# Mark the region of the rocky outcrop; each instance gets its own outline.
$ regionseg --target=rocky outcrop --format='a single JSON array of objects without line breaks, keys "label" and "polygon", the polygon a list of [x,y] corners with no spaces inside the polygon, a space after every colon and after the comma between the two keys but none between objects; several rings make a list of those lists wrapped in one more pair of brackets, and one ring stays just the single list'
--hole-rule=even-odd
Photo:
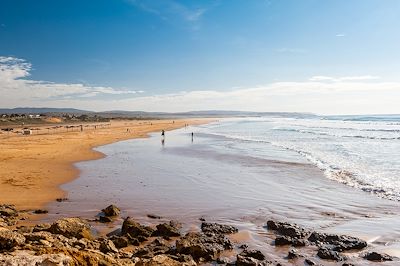
[{"label": "rocky outcrop", "polygon": [[366,254],[365,253],[364,258],[370,261],[392,261],[393,259],[393,257],[386,254],[384,254],[376,252],[370,252]]},{"label": "rocky outcrop", "polygon": [[277,233],[281,235],[286,236],[297,239],[306,237],[309,233],[310,232],[294,224],[292,224],[284,222],[278,222],[270,220],[267,223],[267,227],[269,230],[273,230],[277,232]]},{"label": "rocky outcrop", "polygon": [[238,254],[237,257],[236,266],[253,266],[270,265],[269,261],[265,261],[265,256],[260,251],[256,250],[245,250]]},{"label": "rocky outcrop", "polygon": [[367,243],[364,241],[358,238],[349,236],[341,235],[327,234],[315,232],[313,232],[308,238],[309,241],[316,244],[321,244],[332,245],[331,249],[332,249],[336,251],[354,250],[359,250],[364,248],[367,247]]},{"label": "rocky outcrop", "polygon": [[202,259],[208,261],[215,259],[220,252],[233,248],[231,241],[224,236],[220,234],[216,235],[207,235],[203,233],[189,233],[176,241],[176,249],[178,253],[190,255],[196,260]]},{"label": "rocky outcrop", "polygon": [[124,220],[121,231],[122,236],[123,235],[127,235],[131,238],[133,238],[137,239],[141,242],[145,240],[153,234],[155,230],[149,226],[145,226],[140,224],[131,218],[129,217]]},{"label": "rocky outcrop", "polygon": [[168,222],[170,223],[163,223],[156,226],[157,230],[153,232],[153,236],[171,237],[178,237],[181,235],[179,231],[179,230],[181,227],[182,226],[178,223],[173,221]]},{"label": "rocky outcrop", "polygon": [[72,258],[62,253],[56,254],[49,254],[35,255],[34,252],[28,251],[18,251],[11,254],[0,254],[0,265],[15,266],[27,265],[48,266],[67,266],[74,265]]},{"label": "rocky outcrop", "polygon": [[201,231],[207,234],[230,234],[237,233],[238,231],[238,229],[236,227],[228,225],[219,224],[215,223],[211,223],[203,222],[201,225]]},{"label": "rocky outcrop", "polygon": [[25,241],[25,237],[22,235],[16,232],[14,232],[6,228],[0,228],[0,251],[4,250],[8,250],[20,245],[24,244]]},{"label": "rocky outcrop", "polygon": [[120,214],[120,210],[117,206],[113,205],[109,205],[109,206],[102,210],[102,211],[106,217],[111,217],[118,216]]},{"label": "rocky outcrop", "polygon": [[63,218],[65,219],[61,219],[54,222],[49,229],[50,232],[54,234],[59,234],[64,236],[68,238],[70,238],[74,237],[78,239],[82,238],[86,238],[91,239],[93,238],[91,233],[89,224],[87,223],[83,220],[79,218]]},{"label": "rocky outcrop", "polygon": [[337,261],[341,261],[345,259],[345,258],[338,253],[338,252],[326,247],[322,247],[320,248],[319,249],[317,255],[319,257],[322,259],[332,260]]}]

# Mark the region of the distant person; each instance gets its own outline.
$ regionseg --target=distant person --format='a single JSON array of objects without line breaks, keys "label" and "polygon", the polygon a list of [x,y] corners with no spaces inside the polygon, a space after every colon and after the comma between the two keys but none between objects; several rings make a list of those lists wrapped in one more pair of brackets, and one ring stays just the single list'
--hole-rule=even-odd
[{"label": "distant person", "polygon": [[194,133],[192,131],[191,135],[191,139],[193,143],[194,137]]}]

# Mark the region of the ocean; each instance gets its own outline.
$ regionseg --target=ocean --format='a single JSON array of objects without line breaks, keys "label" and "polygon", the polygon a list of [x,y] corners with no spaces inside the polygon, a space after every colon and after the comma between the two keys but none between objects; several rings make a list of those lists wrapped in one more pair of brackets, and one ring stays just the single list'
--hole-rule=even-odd
[{"label": "ocean", "polygon": [[200,132],[206,135],[215,136],[221,136],[231,140],[235,145],[229,145],[230,152],[245,152],[250,156],[265,158],[272,155],[263,151],[271,152],[272,147],[264,147],[270,145],[276,147],[276,153],[272,157],[290,161],[295,157],[293,152],[323,170],[326,177],[358,189],[375,194],[379,196],[394,200],[400,200],[400,116],[340,116],[305,118],[277,118],[265,117],[237,119],[227,122],[204,127]]}]

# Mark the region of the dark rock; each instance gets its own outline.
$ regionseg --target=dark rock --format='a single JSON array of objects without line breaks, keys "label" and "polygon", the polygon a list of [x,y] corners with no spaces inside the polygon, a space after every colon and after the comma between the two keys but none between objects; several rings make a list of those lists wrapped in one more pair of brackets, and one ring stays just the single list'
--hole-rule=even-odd
[{"label": "dark rock", "polygon": [[260,251],[256,250],[245,250],[238,254],[237,257],[236,265],[241,266],[253,266],[266,265],[269,263],[263,260],[265,260],[265,256]]},{"label": "dark rock", "polygon": [[203,222],[201,225],[201,231],[207,234],[211,233],[216,234],[231,234],[239,232],[237,231],[239,230],[235,227],[228,225],[219,224],[215,223],[211,223]]},{"label": "dark rock", "polygon": [[107,216],[100,216],[99,218],[99,222],[104,223],[109,223],[113,221],[112,218],[111,218]]},{"label": "dark rock", "polygon": [[275,245],[278,246],[291,245],[297,247],[302,247],[307,245],[308,244],[307,240],[301,239],[292,238],[287,236],[277,236],[275,240]]},{"label": "dark rock", "polygon": [[296,247],[302,247],[308,245],[308,241],[303,239],[292,239],[292,245]]},{"label": "dark rock", "polygon": [[309,232],[302,228],[294,224],[287,223],[285,222],[276,222],[271,220],[267,222],[267,227],[268,229],[276,231],[277,233],[282,235],[287,236],[294,238],[302,238],[306,237],[309,233]]},{"label": "dark rock", "polygon": [[114,216],[118,216],[120,214],[120,210],[117,206],[113,205],[109,205],[109,206],[102,210],[105,216],[111,217]]},{"label": "dark rock", "polygon": [[327,244],[334,246],[333,250],[338,251],[342,251],[355,249],[357,250],[365,248],[368,244],[366,242],[358,238],[349,236],[341,235],[328,234],[313,232],[309,237],[308,239],[310,242]]},{"label": "dark rock", "polygon": [[161,219],[162,217],[157,215],[151,214],[147,214],[147,217],[153,219]]},{"label": "dark rock", "polygon": [[386,254],[382,254],[375,252],[369,252],[363,257],[366,259],[372,261],[392,261],[393,259],[393,257]]},{"label": "dark rock", "polygon": [[64,218],[54,222],[49,229],[50,232],[54,234],[59,234],[64,236],[68,238],[70,238],[74,237],[78,239],[82,238],[86,238],[91,239],[92,237],[90,229],[90,227],[86,222],[79,218]]},{"label": "dark rock", "polygon": [[248,247],[248,245],[246,244],[242,244],[238,247],[241,249],[247,249]]},{"label": "dark rock", "polygon": [[17,211],[13,205],[0,205],[0,216],[7,217],[13,217],[18,216],[18,212]]},{"label": "dark rock", "polygon": [[128,246],[130,242],[130,241],[127,237],[121,236],[115,236],[111,238],[111,242],[112,240],[114,244],[117,248],[123,248]]},{"label": "dark rock", "polygon": [[121,234],[123,235],[127,235],[129,234],[131,238],[136,238],[140,241],[145,240],[153,234],[154,230],[153,228],[146,226],[144,226],[133,220],[133,219],[129,217],[124,220],[122,227]]},{"label": "dark rock", "polygon": [[299,255],[297,250],[295,249],[290,249],[288,253],[288,254],[287,258],[290,259],[294,259],[300,257],[300,255]]},{"label": "dark rock", "polygon": [[343,263],[342,266],[356,266],[354,264],[350,263]]},{"label": "dark rock", "polygon": [[223,251],[233,248],[232,242],[223,235],[207,235],[203,233],[195,233],[191,232],[176,241],[176,249],[178,253],[190,255],[196,260],[203,259],[209,261],[215,259],[218,254]]},{"label": "dark rock", "polygon": [[33,212],[36,214],[47,214],[48,212],[48,210],[40,209],[38,209]]},{"label": "dark rock", "polygon": [[344,259],[337,251],[331,250],[330,249],[325,247],[320,247],[318,251],[317,256],[321,258],[321,259],[325,259],[339,261],[344,260]]},{"label": "dark rock", "polygon": [[275,244],[276,246],[291,245],[292,243],[292,238],[285,236],[277,236],[275,240]]},{"label": "dark rock", "polygon": [[56,201],[59,202],[63,202],[68,200],[68,198],[57,198]]},{"label": "dark rock", "polygon": [[154,230],[153,236],[172,237],[177,237],[181,235],[179,231],[179,226],[177,226],[177,224],[172,221],[170,223],[166,223],[160,224],[156,226],[157,230],[155,232]]},{"label": "dark rock", "polygon": [[105,239],[107,240],[103,240],[100,245],[100,251],[104,253],[118,253],[118,249],[117,249],[112,241]]},{"label": "dark rock", "polygon": [[171,246],[163,240],[161,239],[155,239],[154,241],[147,245],[138,249],[133,255],[133,256],[140,257],[149,258],[162,254],[167,254],[171,253]]},{"label": "dark rock", "polygon": [[257,250],[245,250],[241,252],[240,255],[246,257],[250,257],[254,258],[258,260],[265,260],[265,256],[261,251]]},{"label": "dark rock", "polygon": [[22,235],[5,228],[0,228],[0,251],[3,250],[8,250],[20,245],[24,244],[25,240],[25,237]]},{"label": "dark rock", "polygon": [[315,262],[310,259],[305,259],[305,263],[312,266],[317,265]]}]

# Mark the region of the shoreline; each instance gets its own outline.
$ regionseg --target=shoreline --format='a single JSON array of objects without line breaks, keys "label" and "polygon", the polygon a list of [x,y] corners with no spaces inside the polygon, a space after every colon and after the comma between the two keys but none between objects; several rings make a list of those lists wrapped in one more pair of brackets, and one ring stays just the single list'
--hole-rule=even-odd
[{"label": "shoreline", "polygon": [[75,163],[103,158],[106,155],[94,150],[94,148],[124,140],[148,137],[148,133],[164,130],[173,130],[189,125],[197,125],[211,122],[214,119],[202,118],[196,119],[140,120],[124,120],[112,121],[109,127],[95,129],[86,129],[82,132],[66,132],[25,136],[4,136],[0,145],[0,159],[2,166],[0,172],[0,187],[1,191],[0,200],[1,204],[13,204],[19,209],[40,209],[56,199],[65,197],[67,193],[60,188],[60,186],[79,177],[79,170],[74,165]]}]

